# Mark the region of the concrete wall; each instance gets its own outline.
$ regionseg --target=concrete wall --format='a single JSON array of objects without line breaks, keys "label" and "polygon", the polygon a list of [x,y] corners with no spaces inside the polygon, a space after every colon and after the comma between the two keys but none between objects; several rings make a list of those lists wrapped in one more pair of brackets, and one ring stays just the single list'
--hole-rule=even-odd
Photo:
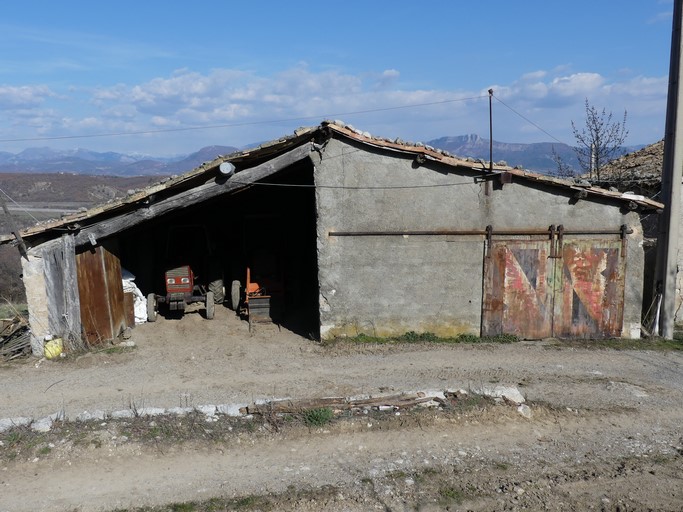
[{"label": "concrete wall", "polygon": [[[679,221],[678,249],[677,254],[677,270],[675,284],[675,311],[674,322],[675,326],[679,327],[683,326],[683,308],[681,307],[683,304],[683,221]],[[681,200],[680,212],[683,216],[683,194]]]},{"label": "concrete wall", "polygon": [[362,333],[380,335],[398,334],[413,330],[448,335],[467,333],[479,334],[481,323],[483,270],[485,240],[483,236],[400,236],[342,237],[329,236],[330,231],[483,230],[489,223],[495,230],[532,229],[546,230],[552,224],[562,224],[568,229],[617,229],[624,223],[635,229],[629,237],[624,317],[624,336],[639,336],[642,295],[643,250],[639,217],[635,212],[622,213],[618,206],[586,201],[571,202],[570,194],[558,195],[558,189],[526,185],[520,181],[494,190],[487,196],[482,183],[475,183],[474,174],[431,163],[417,166],[411,158],[399,153],[380,150],[332,139],[317,162],[314,176],[317,189],[317,223],[321,332],[321,338]]},{"label": "concrete wall", "polygon": [[42,253],[39,249],[30,249],[28,252],[28,259],[24,258],[21,259],[23,276],[23,281],[25,288],[31,334],[31,342],[32,352],[34,356],[42,357],[44,353],[44,339],[46,335],[51,334],[49,328],[48,298],[45,277],[45,263]]}]

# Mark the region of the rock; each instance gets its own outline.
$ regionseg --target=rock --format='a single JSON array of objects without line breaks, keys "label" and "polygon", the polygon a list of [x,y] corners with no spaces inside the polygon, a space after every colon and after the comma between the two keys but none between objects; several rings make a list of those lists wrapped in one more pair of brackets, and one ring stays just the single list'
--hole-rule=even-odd
[{"label": "rock", "polygon": [[125,419],[134,418],[135,416],[135,412],[131,409],[124,409],[126,410],[113,411],[110,415],[111,418],[116,419]]},{"label": "rock", "polygon": [[214,416],[216,413],[216,409],[217,409],[215,405],[200,405],[195,407],[196,411],[201,413],[207,416]]},{"label": "rock", "polygon": [[508,386],[498,385],[496,386],[482,386],[479,388],[475,388],[471,389],[472,392],[478,394],[495,398],[504,398],[518,405],[524,403],[525,399],[519,390],[513,386]]},{"label": "rock", "polygon": [[171,408],[167,409],[167,413],[179,416],[184,416],[191,413],[195,410],[193,407],[173,407],[175,408]]},{"label": "rock", "polygon": [[524,404],[520,404],[517,408],[517,412],[527,419],[529,419],[532,417],[532,413],[531,409],[528,405]]},{"label": "rock", "polygon": [[48,416],[49,417],[42,418],[35,421],[31,424],[31,429],[37,432],[48,432],[52,429],[53,422],[52,418]]},{"label": "rock", "polygon": [[216,406],[217,413],[224,414],[230,416],[243,416],[239,409],[249,405],[247,404],[223,404]]},{"label": "rock", "polygon": [[76,416],[76,421],[84,422],[94,420],[103,421],[106,417],[105,412],[101,410],[97,410],[91,412],[85,411],[81,413]]},{"label": "rock", "polygon": [[16,427],[20,427],[30,425],[33,420],[27,417],[16,417],[14,418],[8,418],[0,419],[0,433],[4,432],[12,428]]},{"label": "rock", "polygon": [[166,413],[166,409],[162,408],[149,407],[145,407],[138,410],[138,416],[155,416],[162,415]]}]

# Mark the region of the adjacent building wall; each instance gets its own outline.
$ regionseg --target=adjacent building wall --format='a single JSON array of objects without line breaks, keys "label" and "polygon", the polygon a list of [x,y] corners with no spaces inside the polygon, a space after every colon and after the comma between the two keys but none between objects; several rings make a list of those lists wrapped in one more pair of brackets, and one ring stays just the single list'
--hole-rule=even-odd
[{"label": "adjacent building wall", "polygon": [[25,288],[31,332],[31,342],[32,352],[34,356],[42,357],[44,353],[44,340],[46,335],[51,334],[49,328],[48,299],[46,282],[45,281],[45,267],[41,249],[30,249],[28,252],[28,258],[21,258],[23,277],[23,281]]},{"label": "adjacent building wall", "polygon": [[[678,240],[677,263],[677,269],[675,281],[675,309],[674,322],[675,326],[679,327],[683,326],[683,244],[683,221],[678,223]],[[680,211],[683,212],[683,198],[682,196],[681,201]]]},{"label": "adjacent building wall", "polygon": [[22,258],[23,279],[26,292],[32,340],[32,353],[37,356],[42,356],[44,352],[44,343],[46,336],[61,337],[69,348],[80,347],[81,325],[78,289],[76,285],[75,258],[73,235],[64,233],[60,238],[28,250],[28,258]]},{"label": "adjacent building wall", "polygon": [[332,139],[321,154],[315,170],[320,298],[321,338],[360,334],[389,335],[412,331],[451,335],[462,333],[480,334],[481,324],[483,269],[485,237],[478,235],[454,236],[330,236],[329,232],[391,231],[483,230],[489,224],[496,230],[546,230],[552,224],[575,230],[603,228],[615,230],[625,223],[635,231],[628,237],[623,331],[624,336],[638,336],[641,316],[643,256],[640,220],[636,212],[622,212],[618,206],[583,200],[577,201],[550,188],[519,182],[491,188],[489,194],[471,171],[453,169],[431,161],[421,165],[406,155]]}]

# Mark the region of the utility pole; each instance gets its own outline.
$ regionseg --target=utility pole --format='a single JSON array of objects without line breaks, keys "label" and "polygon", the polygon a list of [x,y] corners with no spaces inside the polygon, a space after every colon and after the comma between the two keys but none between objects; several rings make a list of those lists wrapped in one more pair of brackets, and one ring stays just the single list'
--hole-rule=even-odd
[{"label": "utility pole", "polygon": [[668,95],[667,104],[661,196],[666,208],[659,223],[657,250],[657,263],[655,273],[655,290],[661,294],[660,335],[667,339],[673,339],[675,312],[675,293],[678,262],[679,232],[681,205],[680,205],[683,162],[683,113],[679,100],[682,68],[681,33],[683,10],[683,0],[674,0],[673,20]]},{"label": "utility pole", "polygon": [[489,171],[492,172],[493,170],[493,126],[492,109],[492,105],[493,89],[488,89],[489,99],[489,158]]}]

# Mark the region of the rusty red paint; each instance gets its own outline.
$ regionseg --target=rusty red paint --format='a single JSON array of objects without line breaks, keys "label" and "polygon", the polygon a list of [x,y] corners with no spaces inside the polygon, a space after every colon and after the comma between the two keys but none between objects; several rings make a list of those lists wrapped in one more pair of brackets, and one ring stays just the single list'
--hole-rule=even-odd
[{"label": "rusty red paint", "polygon": [[562,249],[562,259],[557,263],[562,265],[560,271],[561,280],[556,296],[554,335],[560,337],[575,337],[594,338],[615,337],[621,334],[623,318],[624,278],[624,260],[621,256],[622,245],[621,241],[600,240],[575,240],[564,242]]},{"label": "rusty red paint", "polygon": [[482,329],[484,335],[491,335],[503,333],[510,333],[525,337],[540,338],[551,336],[552,322],[552,290],[548,287],[549,273],[552,269],[552,261],[549,257],[550,245],[548,241],[507,241],[493,243],[489,260],[490,270],[486,274],[484,307],[485,311]]},{"label": "rusty red paint", "polygon": [[596,338],[620,336],[623,322],[624,260],[621,256],[622,244],[621,240],[568,240],[564,238],[556,255],[550,254],[555,240],[529,241],[518,240],[494,241],[485,264],[484,302],[482,321],[482,335],[509,333],[532,339],[550,337],[573,337]]}]

